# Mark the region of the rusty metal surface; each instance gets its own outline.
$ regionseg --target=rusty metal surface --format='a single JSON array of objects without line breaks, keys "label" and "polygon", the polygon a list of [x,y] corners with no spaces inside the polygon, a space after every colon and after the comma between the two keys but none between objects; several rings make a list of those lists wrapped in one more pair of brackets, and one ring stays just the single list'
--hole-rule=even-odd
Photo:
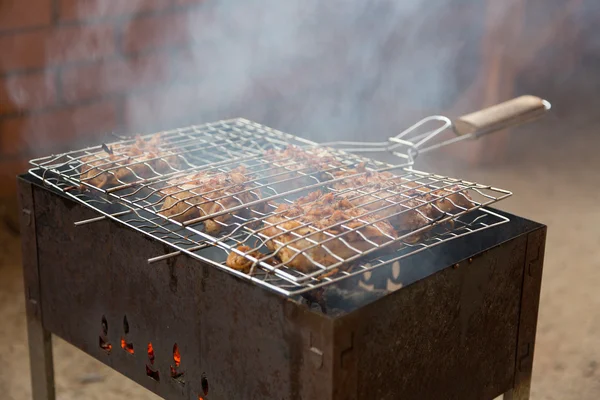
[{"label": "rusty metal surface", "polygon": [[[33,184],[40,270],[44,327],[166,399],[197,399],[208,383],[209,392],[205,400],[254,399],[365,399],[491,398],[512,387],[515,373],[520,300],[528,232],[541,226],[517,217],[493,238],[482,238],[476,243],[455,241],[456,251],[440,246],[439,253],[426,253],[401,265],[400,272],[406,287],[384,295],[361,298],[336,314],[326,315],[299,303],[184,256],[148,266],[147,257],[169,251],[163,245],[108,220],[75,228],[74,221],[96,216],[91,210]],[[181,363],[175,370],[180,379],[171,379],[174,343],[181,353]],[[474,251],[480,254],[454,268],[452,257]],[[367,282],[375,286],[398,277],[380,280],[374,273]],[[121,338],[133,346],[134,355],[120,347]],[[150,341],[154,351],[154,363],[150,362],[146,349]],[[113,346],[110,354],[100,346],[100,338]],[[158,383],[147,375],[160,374]],[[104,335],[103,316],[107,324]],[[123,326],[126,315],[128,330]]]}]

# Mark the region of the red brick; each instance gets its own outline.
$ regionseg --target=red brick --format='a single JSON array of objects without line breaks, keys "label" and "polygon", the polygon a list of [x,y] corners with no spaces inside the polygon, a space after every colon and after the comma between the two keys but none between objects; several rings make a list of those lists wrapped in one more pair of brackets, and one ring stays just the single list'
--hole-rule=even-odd
[{"label": "red brick", "polygon": [[211,66],[206,63],[198,63],[196,52],[200,50],[189,48],[184,48],[174,51],[160,51],[139,56],[119,60],[107,61],[95,64],[69,67],[62,70],[60,78],[61,91],[65,100],[70,103],[85,100],[93,99],[120,93],[128,93],[132,91],[159,86],[171,81],[198,80],[206,75],[206,68]]},{"label": "red brick", "polygon": [[[193,12],[186,11],[168,14],[144,17],[133,20],[124,26],[122,38],[122,48],[125,53],[136,53],[146,51],[151,49],[170,48],[183,45],[204,39],[197,36],[210,19],[206,13],[201,11],[195,11]],[[189,29],[190,21],[194,21],[196,27],[191,33]]]},{"label": "red brick", "polygon": [[3,56],[0,62],[0,72],[29,68],[39,68],[44,66],[46,62],[45,48],[46,38],[50,31],[39,31],[35,32],[0,36],[0,49],[2,49]]},{"label": "red brick", "polygon": [[56,111],[22,117],[17,117],[0,120],[0,154],[11,156],[22,154],[44,155],[71,142],[79,139],[83,136],[109,132],[117,127],[119,110],[116,103],[111,102],[103,102],[90,105],[61,109]]},{"label": "red brick", "polygon": [[76,61],[87,61],[101,59],[115,52],[115,38],[114,29],[111,25],[103,24],[92,24],[84,26],[63,27],[54,29],[47,29],[18,34],[11,34],[0,36],[0,49],[2,49],[2,60],[0,64],[0,72],[33,68],[41,68]]},{"label": "red brick", "polygon": [[66,69],[61,73],[60,82],[64,99],[68,102],[74,102],[102,97],[108,95],[135,90],[163,83],[168,80],[169,71],[166,62],[168,58],[163,54],[158,53],[140,57],[121,60],[108,61],[90,65],[76,66]]},{"label": "red brick", "polygon": [[53,74],[39,73],[34,74],[20,75],[0,79],[0,115],[23,111],[35,110],[51,106],[57,103],[55,80]]},{"label": "red brick", "polygon": [[9,31],[15,29],[49,26],[52,21],[52,9],[51,0],[3,0],[0,4],[0,32]]},{"label": "red brick", "polygon": [[60,19],[64,21],[84,20],[95,19],[109,18],[139,14],[144,12],[164,10],[174,6],[199,3],[203,0],[122,0],[118,1],[110,0],[60,0],[59,5],[59,10]]}]

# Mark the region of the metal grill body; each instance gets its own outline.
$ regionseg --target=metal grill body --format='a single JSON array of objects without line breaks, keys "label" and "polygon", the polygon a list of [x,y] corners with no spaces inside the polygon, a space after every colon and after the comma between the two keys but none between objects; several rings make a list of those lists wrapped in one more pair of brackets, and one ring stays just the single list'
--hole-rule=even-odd
[{"label": "metal grill body", "polygon": [[[172,247],[110,219],[75,227],[75,222],[99,216],[95,211],[54,190],[37,185],[26,175],[19,180],[29,335],[31,350],[34,400],[52,399],[53,391],[50,333],[57,335],[165,399],[210,400],[298,399],[337,400],[368,399],[491,399],[505,392],[507,398],[527,398],[534,346],[546,227],[519,217],[497,212],[511,221],[486,230],[484,234],[467,235],[403,258],[398,265],[388,265],[323,287],[312,307],[303,296],[285,296],[185,254],[148,265],[147,257],[173,252]],[[182,358],[177,367],[172,355],[176,343]],[[360,292],[347,290],[359,284],[369,289]],[[148,355],[148,343],[152,344],[153,362]]]}]

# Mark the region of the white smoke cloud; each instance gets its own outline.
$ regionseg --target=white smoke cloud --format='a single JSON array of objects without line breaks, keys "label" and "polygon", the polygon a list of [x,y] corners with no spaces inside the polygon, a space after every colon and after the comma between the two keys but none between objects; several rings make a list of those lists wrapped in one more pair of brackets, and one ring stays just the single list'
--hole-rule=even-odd
[{"label": "white smoke cloud", "polygon": [[[199,116],[233,117],[236,111],[247,117],[314,138],[340,138],[360,134],[372,136],[373,132],[387,131],[393,125],[398,130],[406,126],[396,126],[403,103],[410,102],[415,107],[434,108],[439,106],[443,99],[456,90],[454,75],[457,45],[444,40],[442,27],[435,25],[451,1],[444,1],[433,4],[419,0],[396,2],[302,1],[263,1],[260,8],[250,2],[221,1],[206,7],[214,21],[208,28],[195,20],[196,14],[189,18],[189,30],[199,43],[193,54],[193,61],[205,75],[198,90],[210,94],[208,103],[198,105]],[[274,97],[264,100],[259,93],[266,88]],[[142,111],[134,119],[145,119]],[[134,104],[129,112],[137,113]]]},{"label": "white smoke cloud", "polygon": [[[198,11],[188,13],[187,29],[194,42],[192,53],[185,58],[175,57],[167,62],[167,75],[174,77],[173,90],[165,90],[164,98],[138,102],[140,96],[126,99],[124,110],[125,120],[146,130],[241,116],[320,141],[344,139],[380,140],[395,134],[428,114],[444,111],[468,89],[482,63],[481,42],[484,29],[511,23],[509,13],[517,4],[514,0],[498,2],[491,10],[480,4],[448,0],[368,1],[267,0],[259,3],[225,0],[200,2]],[[81,13],[85,16],[93,6],[98,16],[113,15],[110,2],[81,2]],[[525,45],[518,48],[504,48],[500,37],[489,46],[497,46],[515,63],[528,54]],[[196,111],[192,117],[169,119],[173,109],[179,106],[188,108],[191,103]],[[137,79],[148,80],[154,71],[139,70],[131,63],[131,70]],[[21,104],[24,96],[19,87],[9,87],[14,103]],[[116,77],[108,70],[98,79],[108,87]],[[143,9],[143,0],[128,0],[128,10]],[[134,27],[129,21],[121,17],[124,34]],[[29,144],[33,148],[49,141],[36,139]],[[75,45],[70,51],[81,52],[81,46]],[[156,120],[164,120],[164,124],[156,126]],[[87,43],[89,38],[81,37],[81,43]],[[180,97],[169,96],[176,90]]]}]

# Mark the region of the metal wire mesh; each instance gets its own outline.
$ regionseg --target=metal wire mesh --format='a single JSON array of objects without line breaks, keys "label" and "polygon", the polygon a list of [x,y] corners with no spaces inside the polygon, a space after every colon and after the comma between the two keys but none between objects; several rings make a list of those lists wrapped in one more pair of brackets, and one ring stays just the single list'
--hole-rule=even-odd
[{"label": "metal wire mesh", "polygon": [[483,207],[512,195],[508,191],[383,163],[330,148],[242,119],[235,119],[179,129],[33,160],[30,173],[74,199],[96,210],[105,218],[113,219],[173,247],[174,253],[157,257],[152,262],[184,253],[287,295],[295,295],[376,268],[392,264],[402,258],[444,242],[507,222],[506,218]]}]

